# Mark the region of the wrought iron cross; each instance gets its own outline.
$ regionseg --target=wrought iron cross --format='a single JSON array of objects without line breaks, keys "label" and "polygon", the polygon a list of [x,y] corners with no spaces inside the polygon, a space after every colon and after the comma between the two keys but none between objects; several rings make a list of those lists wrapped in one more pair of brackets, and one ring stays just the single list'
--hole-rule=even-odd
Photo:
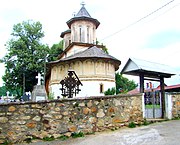
[{"label": "wrought iron cross", "polygon": [[79,85],[83,86],[82,85],[82,84],[79,79],[75,72],[75,71],[69,70],[68,72],[68,76],[64,78],[66,79],[60,81],[60,83],[62,86],[63,87],[59,89],[62,91],[62,95],[63,97],[67,97],[68,95],[68,98],[73,98],[73,94],[75,94],[75,96],[80,92],[78,91],[82,91],[79,89]]}]

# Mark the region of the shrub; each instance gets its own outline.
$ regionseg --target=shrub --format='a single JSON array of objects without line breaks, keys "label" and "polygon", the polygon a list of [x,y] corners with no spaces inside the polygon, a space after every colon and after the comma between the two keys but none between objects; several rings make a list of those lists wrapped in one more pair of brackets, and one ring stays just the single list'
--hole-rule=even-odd
[{"label": "shrub", "polygon": [[48,137],[44,137],[43,140],[46,141],[52,141],[56,139],[52,136]]},{"label": "shrub", "polygon": [[137,125],[133,122],[130,122],[128,126],[130,128],[135,128],[136,126]]},{"label": "shrub", "polygon": [[71,135],[73,138],[84,137],[84,133],[80,131],[79,133],[72,133],[72,135]]},{"label": "shrub", "polygon": [[59,139],[63,141],[68,139],[70,137],[63,135],[57,138],[58,139]]}]

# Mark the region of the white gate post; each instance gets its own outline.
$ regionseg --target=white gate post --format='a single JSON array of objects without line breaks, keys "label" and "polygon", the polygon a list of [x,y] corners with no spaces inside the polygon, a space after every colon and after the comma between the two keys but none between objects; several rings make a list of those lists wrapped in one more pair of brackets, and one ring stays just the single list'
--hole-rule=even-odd
[{"label": "white gate post", "polygon": [[143,114],[143,118],[146,118],[145,111],[145,106],[144,97],[144,93],[142,93],[142,108]]},{"label": "white gate post", "polygon": [[166,117],[168,119],[172,119],[172,95],[168,93],[165,93],[165,103]]}]

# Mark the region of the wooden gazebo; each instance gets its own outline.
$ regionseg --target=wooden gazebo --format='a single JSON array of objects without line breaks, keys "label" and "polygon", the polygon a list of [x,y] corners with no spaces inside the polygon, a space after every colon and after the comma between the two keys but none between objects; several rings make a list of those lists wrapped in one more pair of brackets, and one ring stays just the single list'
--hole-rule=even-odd
[{"label": "wooden gazebo", "polygon": [[171,76],[176,74],[176,72],[172,67],[162,64],[155,63],[143,60],[136,59],[132,58],[129,58],[129,59],[125,65],[121,72],[121,74],[133,75],[134,76],[139,76],[140,80],[140,93],[144,93],[144,80],[156,81],[160,82],[161,97],[162,107],[162,115],[164,118],[165,106],[165,102],[164,95],[165,97],[164,84],[164,78],[170,78]]}]

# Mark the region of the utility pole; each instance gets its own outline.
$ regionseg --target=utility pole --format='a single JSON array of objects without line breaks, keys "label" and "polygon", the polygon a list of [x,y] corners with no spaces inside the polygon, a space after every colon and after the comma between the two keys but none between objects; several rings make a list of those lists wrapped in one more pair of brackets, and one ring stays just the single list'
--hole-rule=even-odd
[{"label": "utility pole", "polygon": [[45,83],[46,71],[46,64],[47,58],[49,55],[48,53],[46,56],[45,54],[44,63],[44,85],[45,87]]},{"label": "utility pole", "polygon": [[25,68],[23,66],[23,95],[25,95]]}]

